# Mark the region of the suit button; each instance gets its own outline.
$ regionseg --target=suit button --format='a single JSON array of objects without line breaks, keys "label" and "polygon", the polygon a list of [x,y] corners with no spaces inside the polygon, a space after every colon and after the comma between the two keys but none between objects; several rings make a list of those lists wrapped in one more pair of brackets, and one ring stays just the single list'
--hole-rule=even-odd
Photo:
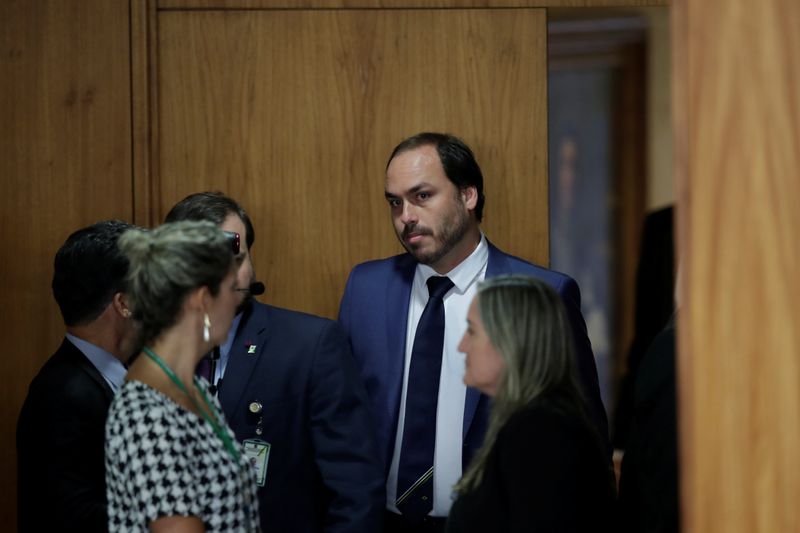
[{"label": "suit button", "polygon": [[257,401],[254,401],[249,404],[249,411],[254,414],[257,414],[261,413],[263,408],[261,403]]}]

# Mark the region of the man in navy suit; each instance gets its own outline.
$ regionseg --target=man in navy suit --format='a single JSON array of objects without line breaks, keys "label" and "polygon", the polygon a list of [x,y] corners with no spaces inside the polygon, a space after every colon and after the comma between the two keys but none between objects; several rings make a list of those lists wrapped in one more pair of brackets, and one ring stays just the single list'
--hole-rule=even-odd
[{"label": "man in navy suit", "polygon": [[17,424],[18,498],[18,528],[20,532],[62,531],[99,532],[108,531],[104,454],[106,416],[115,392],[121,385],[126,373],[125,363],[136,350],[136,332],[123,290],[129,260],[117,248],[118,237],[132,226],[118,221],[105,221],[79,230],[70,235],[55,256],[52,289],[66,326],[65,338],[56,352],[46,363],[31,383]]},{"label": "man in navy suit", "polygon": [[[488,420],[488,398],[463,384],[464,359],[456,347],[466,327],[466,313],[479,281],[487,277],[510,273],[528,274],[550,283],[562,297],[573,328],[580,376],[592,419],[603,441],[608,442],[606,415],[600,397],[596,367],[580,309],[580,292],[572,278],[502,253],[487,240],[480,228],[484,202],[482,173],[471,150],[459,139],[446,134],[420,133],[400,143],[391,154],[386,170],[385,193],[396,235],[408,253],[358,265],[351,271],[340,307],[339,320],[347,332],[366,387],[377,428],[379,451],[386,476],[385,531],[442,531],[451,503],[452,487],[483,440]],[[409,372],[416,343],[416,327],[423,319],[428,299],[427,280],[434,276],[447,276],[454,285],[444,296],[444,326],[440,373],[435,408],[435,425],[427,432],[435,441],[432,476],[428,472],[409,487],[400,485],[402,458],[406,444],[403,439],[410,386]],[[430,484],[428,495],[422,497],[430,510],[421,522],[401,509],[408,496]]]},{"label": "man in navy suit", "polygon": [[255,282],[250,252],[254,239],[254,229],[248,214],[234,200],[219,193],[204,192],[191,195],[176,204],[165,218],[167,222],[182,220],[209,220],[225,230],[240,235],[238,285],[247,295],[235,318],[227,342],[219,347],[220,356],[212,375],[205,376],[218,388],[219,399],[228,422],[253,459],[259,479],[259,508],[263,532],[371,532],[379,529],[383,502],[383,478],[376,452],[375,440],[364,388],[353,361],[345,335],[337,323],[323,318],[262,304],[254,300],[248,289]]}]

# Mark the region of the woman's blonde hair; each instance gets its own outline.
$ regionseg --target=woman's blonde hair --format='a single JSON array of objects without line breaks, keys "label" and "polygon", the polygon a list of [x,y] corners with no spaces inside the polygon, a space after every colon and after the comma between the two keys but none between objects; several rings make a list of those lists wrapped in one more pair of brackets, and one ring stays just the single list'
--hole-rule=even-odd
[{"label": "woman's blonde hair", "polygon": [[132,302],[134,317],[141,325],[141,342],[148,343],[175,323],[186,296],[196,288],[207,286],[212,295],[216,295],[222,281],[235,263],[233,251],[229,239],[221,229],[209,222],[181,221],[162,225],[150,231],[138,229],[129,230],[120,237],[118,245],[121,251],[127,255],[129,262],[127,289]]},{"label": "woman's blonde hair", "polygon": [[475,298],[482,323],[491,343],[504,360],[505,365],[494,401],[484,443],[454,489],[459,492],[466,492],[475,488],[481,483],[488,456],[496,441],[498,433],[512,415],[538,397],[554,391],[563,392],[565,397],[573,399],[578,412],[584,412],[583,401],[577,380],[571,327],[568,321],[560,298],[550,286],[538,279],[519,275],[508,275],[488,279],[480,284]]}]

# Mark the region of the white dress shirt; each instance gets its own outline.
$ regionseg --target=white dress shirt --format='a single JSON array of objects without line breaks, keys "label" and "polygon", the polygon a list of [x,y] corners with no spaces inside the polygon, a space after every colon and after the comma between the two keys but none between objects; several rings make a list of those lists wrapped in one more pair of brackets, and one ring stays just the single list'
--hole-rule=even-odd
[{"label": "white dress shirt", "polygon": [[[445,330],[437,409],[433,483],[433,506],[430,516],[447,517],[452,503],[453,487],[462,475],[463,426],[466,388],[463,382],[465,367],[465,356],[456,349],[466,329],[466,320],[468,308],[477,289],[477,283],[484,279],[488,260],[488,246],[484,235],[477,247],[466,259],[446,274],[455,285],[444,297],[445,319]],[[417,325],[429,298],[426,282],[429,277],[438,275],[430,266],[417,264],[409,305],[403,383],[395,446],[387,482],[387,509],[399,514],[395,504],[399,464],[403,433],[409,368]]]},{"label": "white dress shirt", "polygon": [[81,351],[98,371],[109,385],[115,394],[123,383],[127,370],[120,360],[110,353],[95,345],[66,332],[65,337],[80,351]]}]

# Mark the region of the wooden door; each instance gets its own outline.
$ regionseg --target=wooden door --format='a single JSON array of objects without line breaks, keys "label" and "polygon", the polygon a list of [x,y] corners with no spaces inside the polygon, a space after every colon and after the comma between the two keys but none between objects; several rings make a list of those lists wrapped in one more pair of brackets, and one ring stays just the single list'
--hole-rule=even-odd
[{"label": "wooden door", "polygon": [[800,249],[798,200],[800,196],[800,54],[800,4],[794,0],[767,0],[754,4],[740,0],[677,0],[673,13],[674,93],[678,240],[681,263],[678,381],[683,531],[690,533],[763,533],[800,531],[800,357]]},{"label": "wooden door", "polygon": [[[0,81],[0,122],[4,136],[0,145],[0,177],[4,189],[0,199],[0,245],[3,251],[0,261],[0,335],[4,341],[0,375],[0,522],[2,530],[16,531],[16,489],[15,431],[17,419],[31,379],[60,344],[65,329],[50,289],[54,254],[70,233],[80,227],[108,218],[132,219],[130,88],[128,2],[124,0],[56,0],[31,2],[0,2]],[[43,513],[50,504],[43,503]]]},{"label": "wooden door", "polygon": [[298,10],[158,11],[154,71],[150,84],[156,100],[150,120],[155,131],[149,190],[153,193],[149,210],[159,222],[175,202],[193,191],[222,190],[240,201],[252,216],[257,231],[254,259],[257,273],[267,285],[265,301],[334,318],[349,269],[358,262],[402,251],[393,234],[383,191],[384,168],[391,149],[405,137],[423,130],[446,131],[460,136],[474,148],[487,178],[485,232],[495,243],[533,261],[547,262],[546,87],[546,33],[544,9],[402,9],[394,10]]}]

